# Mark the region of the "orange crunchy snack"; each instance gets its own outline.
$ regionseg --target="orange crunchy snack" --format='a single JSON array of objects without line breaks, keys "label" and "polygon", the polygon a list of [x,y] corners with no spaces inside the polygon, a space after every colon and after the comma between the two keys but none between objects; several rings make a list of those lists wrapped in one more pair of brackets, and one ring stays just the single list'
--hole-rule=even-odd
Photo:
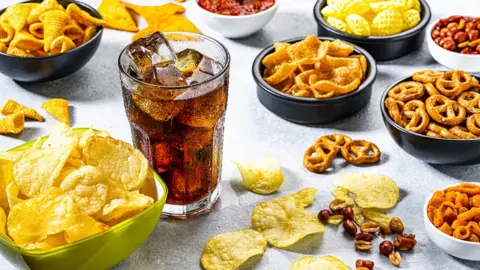
[{"label": "orange crunchy snack", "polygon": [[435,191],[427,206],[427,215],[432,224],[444,233],[458,239],[473,242],[480,242],[480,185],[469,183],[463,183],[456,186],[450,187],[444,190],[439,190]]}]

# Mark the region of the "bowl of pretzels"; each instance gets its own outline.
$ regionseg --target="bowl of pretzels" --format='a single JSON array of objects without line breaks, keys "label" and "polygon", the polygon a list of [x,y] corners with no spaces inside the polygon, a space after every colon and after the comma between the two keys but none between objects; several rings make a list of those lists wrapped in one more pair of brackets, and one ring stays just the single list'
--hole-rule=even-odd
[{"label": "bowl of pretzels", "polygon": [[381,111],[384,122],[391,136],[397,144],[405,151],[416,158],[431,164],[473,164],[480,163],[480,88],[478,78],[464,71],[458,70],[441,71],[437,70],[424,70],[416,72],[412,75],[397,81],[386,89],[381,100]]}]

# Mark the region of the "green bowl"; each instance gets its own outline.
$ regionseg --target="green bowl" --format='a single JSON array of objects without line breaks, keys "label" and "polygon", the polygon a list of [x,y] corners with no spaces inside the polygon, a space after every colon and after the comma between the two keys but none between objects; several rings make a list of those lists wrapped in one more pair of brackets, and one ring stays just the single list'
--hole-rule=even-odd
[{"label": "green bowl", "polygon": [[[162,212],[167,196],[167,187],[160,177],[154,170],[150,169],[154,179],[157,190],[158,198],[154,204],[137,215],[118,224],[103,232],[73,243],[68,244],[45,251],[29,251],[15,245],[4,237],[0,236],[0,242],[8,248],[13,251],[21,254],[28,265],[32,269],[46,269],[50,270],[63,269],[86,269],[90,270],[101,269],[108,269],[122,261],[132,254],[135,250],[141,246],[151,233],[156,226]],[[24,150],[30,147],[35,141],[31,141],[9,150],[13,152]],[[88,130],[87,128],[75,128],[75,133],[80,134]],[[44,141],[47,137],[42,138]]]}]

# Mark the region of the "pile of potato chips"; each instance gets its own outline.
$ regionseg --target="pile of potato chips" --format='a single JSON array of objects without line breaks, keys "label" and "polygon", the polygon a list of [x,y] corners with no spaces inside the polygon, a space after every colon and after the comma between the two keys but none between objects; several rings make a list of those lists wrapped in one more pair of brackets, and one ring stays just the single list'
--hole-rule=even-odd
[{"label": "pile of potato chips", "polygon": [[[0,134],[8,134],[6,133],[16,134],[22,132],[24,128],[26,118],[43,122],[44,118],[36,111],[32,108],[27,107],[13,100],[7,100],[0,109],[0,113],[6,117],[0,119]],[[60,121],[68,125],[70,125],[68,109],[68,101],[63,99],[51,99],[46,101],[42,104],[42,108]]]},{"label": "pile of potato chips", "polygon": [[105,21],[94,17],[74,3],[69,4],[66,9],[59,4],[56,0],[45,0],[40,3],[26,3],[18,4],[8,7],[4,13],[0,15],[0,52],[22,57],[39,57],[53,55],[66,52],[87,42],[97,34],[97,27],[105,25]]},{"label": "pile of potato chips", "polygon": [[312,97],[322,99],[345,95],[357,89],[361,83],[365,78],[368,67],[367,59],[363,55],[353,54],[353,47],[339,40],[331,41],[321,41],[314,35],[310,35],[303,40],[294,44],[284,43],[275,43],[275,51],[264,58],[262,62],[265,68],[263,76],[265,81],[271,86],[284,93],[300,97]]},{"label": "pile of potato chips", "polygon": [[326,22],[333,27],[343,32],[360,36],[384,36],[393,35],[407,30],[417,25],[421,19],[421,6],[418,0],[332,0],[328,0],[327,5],[320,11]]},{"label": "pile of potato chips", "polygon": [[[136,5],[126,2],[122,2],[118,0],[103,0],[98,10],[102,16],[106,21],[106,27],[114,29],[132,32],[136,32],[133,38],[134,41],[158,31],[163,32],[175,32],[173,31],[199,33],[199,30],[187,19],[182,15],[185,11],[184,7],[176,4],[170,3],[158,6],[142,6]],[[135,17],[130,14],[130,11],[144,18],[148,24],[147,27],[139,31]]]},{"label": "pile of potato chips", "polygon": [[315,214],[304,209],[313,203],[317,190],[314,188],[306,188],[296,193],[261,202],[256,206],[251,215],[252,229],[244,229],[215,236],[209,239],[205,246],[201,259],[202,266],[206,269],[236,269],[243,263],[253,256],[263,254],[266,249],[267,242],[271,245],[280,248],[288,247],[296,243],[305,237],[312,234],[320,233],[324,231],[324,227]]},{"label": "pile of potato chips", "polygon": [[112,138],[105,132],[96,133],[92,129],[79,134],[63,123],[58,123],[46,140],[39,139],[30,146],[8,152],[0,152],[0,212],[6,214],[4,219],[0,218],[0,232],[18,246],[31,250],[44,250],[74,242],[101,232],[139,213],[154,203],[153,195],[146,196],[153,193],[145,188],[152,186],[146,183],[154,180],[149,172],[148,162],[141,152],[135,149],[130,145]]}]

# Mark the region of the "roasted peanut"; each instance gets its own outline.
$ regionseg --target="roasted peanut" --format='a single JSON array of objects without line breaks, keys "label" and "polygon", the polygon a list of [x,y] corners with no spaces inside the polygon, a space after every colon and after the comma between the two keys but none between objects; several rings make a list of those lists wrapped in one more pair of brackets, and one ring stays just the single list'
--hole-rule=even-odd
[{"label": "roasted peanut", "polygon": [[471,48],[470,47],[466,47],[464,48],[459,52],[462,54],[469,54],[471,52]]},{"label": "roasted peanut", "polygon": [[[455,51],[457,47],[455,42],[452,40],[446,40],[442,47],[445,49],[452,51]],[[469,45],[470,47],[470,44]]]},{"label": "roasted peanut", "polygon": [[449,29],[445,35],[447,37],[453,37],[456,33],[460,31],[457,27],[453,27]]},{"label": "roasted peanut", "polygon": [[401,251],[409,251],[413,249],[414,248],[416,244],[415,235],[411,234],[408,235],[404,234],[405,235],[399,236],[397,235],[394,239],[393,244],[396,250]]},{"label": "roasted peanut", "polygon": [[458,48],[463,48],[468,47],[468,45],[469,41],[465,41],[465,42],[458,44]]},{"label": "roasted peanut", "polygon": [[390,227],[392,231],[398,234],[402,234],[404,231],[404,225],[400,218],[395,217],[393,218],[392,218],[389,224]]},{"label": "roasted peanut", "polygon": [[360,227],[362,232],[371,233],[377,233],[380,229],[380,225],[374,222],[370,221],[363,223]]},{"label": "roasted peanut", "polygon": [[385,236],[387,235],[392,234],[392,230],[391,230],[390,226],[388,226],[380,225],[379,235],[383,238],[387,237]]},{"label": "roasted peanut", "polygon": [[448,29],[446,28],[442,28],[440,31],[440,35],[441,37],[445,37],[445,36],[448,31]]},{"label": "roasted peanut", "polygon": [[401,257],[399,253],[400,252],[394,252],[396,253],[391,253],[389,256],[389,260],[391,264],[397,267],[400,266],[401,262]]},{"label": "roasted peanut", "polygon": [[371,270],[373,269],[375,264],[374,263],[373,261],[367,260],[362,260],[360,259],[356,261],[355,265],[358,269],[359,268],[363,267],[368,269]]},{"label": "roasted peanut", "polygon": [[[441,37],[438,37],[433,40],[438,44],[439,44],[442,39]],[[466,45],[467,47],[468,45],[468,41]]]},{"label": "roasted peanut", "polygon": [[384,255],[387,256],[389,256],[393,251],[394,246],[393,245],[391,241],[387,240],[381,242],[379,246],[379,252]]},{"label": "roasted peanut", "polygon": [[347,205],[347,204],[344,200],[336,199],[332,201],[329,206],[330,209],[333,213],[343,215],[343,212]]},{"label": "roasted peanut", "polygon": [[477,40],[469,42],[468,46],[472,48],[476,48],[480,43],[480,39],[477,39]]},{"label": "roasted peanut", "polygon": [[355,236],[357,232],[357,228],[355,224],[352,220],[346,219],[343,224],[345,231],[353,237]]},{"label": "roasted peanut", "polygon": [[453,37],[456,42],[461,43],[465,41],[466,41],[467,37],[467,34],[465,32],[461,31],[460,31],[456,33]]},{"label": "roasted peanut", "polygon": [[479,30],[471,30],[467,32],[468,37],[470,41],[474,41],[478,40],[479,36]]},{"label": "roasted peanut", "polygon": [[447,19],[449,23],[450,22],[459,22],[462,18],[463,17],[458,15],[454,15],[452,16],[451,16]]},{"label": "roasted peanut", "polygon": [[441,27],[447,26],[449,22],[448,19],[440,19],[438,23]]},{"label": "roasted peanut", "polygon": [[348,219],[353,220],[354,218],[354,211],[351,207],[348,207],[343,211],[343,215],[345,219]]},{"label": "roasted peanut", "polygon": [[432,38],[434,39],[440,36],[440,31],[438,30],[434,30],[432,33]]},{"label": "roasted peanut", "polygon": [[475,25],[474,23],[469,21],[470,22],[466,22],[465,25],[465,31],[468,32],[471,30],[474,30],[475,29]]},{"label": "roasted peanut", "polygon": [[323,222],[327,222],[328,218],[332,215],[331,214],[330,210],[326,209],[322,210],[321,210],[318,215],[319,220],[321,220]]},{"label": "roasted peanut", "polygon": [[370,234],[365,232],[361,232],[355,235],[355,240],[374,241],[373,240],[373,236]]},{"label": "roasted peanut", "polygon": [[355,242],[355,246],[356,250],[365,251],[367,251],[371,249],[372,247],[372,243],[371,241],[357,240]]}]

